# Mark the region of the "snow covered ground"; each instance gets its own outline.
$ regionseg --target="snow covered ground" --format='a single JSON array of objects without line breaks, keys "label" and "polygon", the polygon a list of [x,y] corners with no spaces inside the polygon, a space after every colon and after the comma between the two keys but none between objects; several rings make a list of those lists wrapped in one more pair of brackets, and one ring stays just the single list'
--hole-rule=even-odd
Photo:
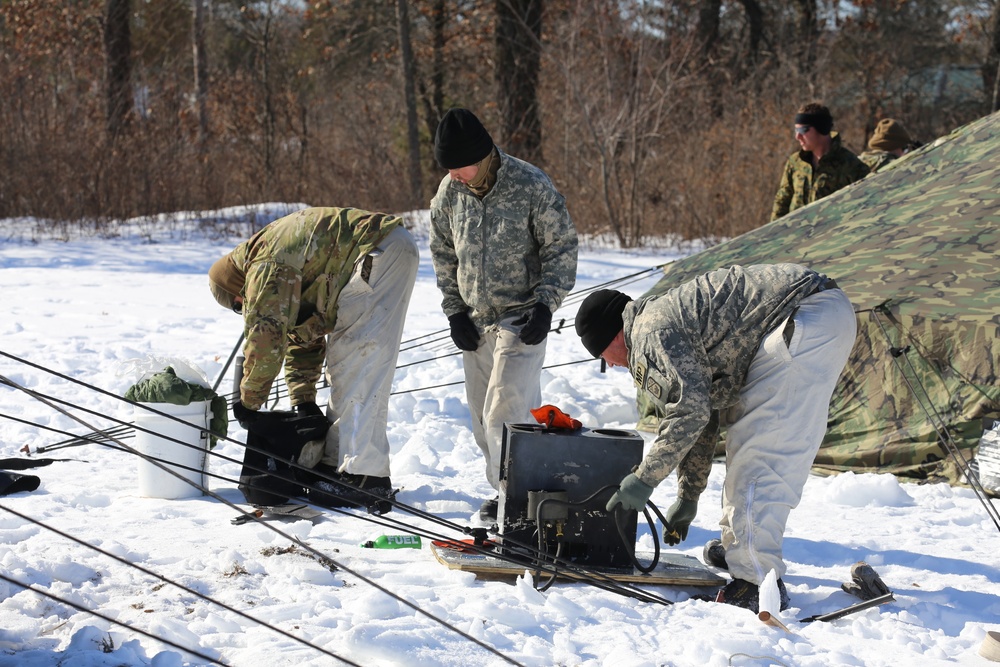
[{"label": "snow covered ground", "polygon": [[[421,550],[365,550],[358,545],[381,534],[406,533],[406,526],[379,526],[364,512],[328,513],[326,518],[233,526],[234,508],[210,496],[176,500],[141,497],[136,455],[94,443],[37,454],[37,449],[66,439],[55,430],[84,435],[92,430],[6,383],[0,386],[0,457],[51,457],[64,460],[24,472],[41,478],[39,490],[0,498],[0,666],[174,667],[215,663],[250,667],[335,665],[450,665],[609,666],[698,665],[987,665],[978,652],[987,631],[1000,629],[1000,535],[972,491],[940,485],[918,486],[888,476],[856,475],[809,479],[801,506],[792,513],[785,544],[792,608],[780,616],[791,632],[769,627],[745,610],[691,599],[698,588],[643,587],[674,604],[643,602],[582,583],[557,583],[543,593],[533,588],[530,575],[512,581],[483,580],[438,564],[426,543]],[[221,373],[241,331],[240,319],[219,309],[206,288],[207,267],[240,239],[211,230],[239,230],[239,210],[191,216],[192,223],[144,221],[111,238],[85,237],[56,242],[31,233],[34,221],[0,221],[0,373],[6,381],[98,413],[70,412],[101,430],[132,419],[132,408],[118,399],[145,369],[159,370],[168,361],[184,361],[229,393],[231,376]],[[427,344],[423,336],[446,329],[424,235],[420,268],[407,323],[390,413],[393,482],[402,489],[398,500],[460,526],[472,525],[481,500],[491,495],[469,427],[460,364],[449,341]],[[637,417],[631,380],[620,368],[602,375],[597,362],[571,363],[588,358],[571,328],[580,297],[572,296],[554,319],[567,318],[568,331],[549,338],[542,397],[591,427],[632,428]],[[681,251],[630,252],[586,248],[580,255],[578,290],[621,278],[674,259]],[[859,559],[873,565],[896,595],[894,602],[831,622],[797,622],[858,601],[839,589]],[[688,540],[673,550],[699,558],[703,544],[717,534],[723,467],[717,463]],[[234,442],[221,442],[210,461],[211,490],[233,504],[242,500],[235,484],[243,449]],[[459,539],[463,536],[397,510],[385,518]],[[664,510],[672,502],[676,481],[671,477],[651,498]],[[653,271],[619,288],[638,296],[658,278]],[[640,524],[638,549],[653,548],[648,527]],[[242,442],[246,433],[233,424],[232,439]],[[193,223],[217,218],[215,228]]]}]

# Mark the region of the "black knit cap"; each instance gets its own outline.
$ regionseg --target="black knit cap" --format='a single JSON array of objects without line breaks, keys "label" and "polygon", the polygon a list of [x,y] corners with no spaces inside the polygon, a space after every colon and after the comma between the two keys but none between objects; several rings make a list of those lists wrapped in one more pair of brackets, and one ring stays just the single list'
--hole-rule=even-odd
[{"label": "black knit cap", "polygon": [[600,357],[617,335],[623,328],[623,319],[622,314],[626,305],[633,299],[629,296],[619,291],[603,289],[591,293],[583,302],[576,316],[575,328],[584,346],[595,358]]},{"label": "black knit cap", "polygon": [[471,111],[463,108],[452,108],[445,113],[436,130],[434,150],[436,160],[443,169],[458,169],[478,163],[489,155],[494,145],[492,138],[480,121]]}]

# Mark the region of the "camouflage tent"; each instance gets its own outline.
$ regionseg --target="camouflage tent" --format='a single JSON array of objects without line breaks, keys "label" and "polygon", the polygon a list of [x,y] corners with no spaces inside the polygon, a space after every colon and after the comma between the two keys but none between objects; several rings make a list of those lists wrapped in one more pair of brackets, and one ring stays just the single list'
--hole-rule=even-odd
[{"label": "camouflage tent", "polygon": [[[860,182],[742,236],[666,266],[665,275],[649,293],[662,292],[704,272],[729,265],[788,261],[802,264],[835,278],[853,302],[858,318],[858,339],[832,399],[828,432],[815,463],[815,472],[888,472],[909,478],[963,481],[940,443],[938,431],[944,429],[968,460],[982,435],[983,417],[1000,417],[1000,158],[1000,112],[970,124],[906,156]],[[657,421],[649,406],[640,405],[640,428],[652,428]]]}]

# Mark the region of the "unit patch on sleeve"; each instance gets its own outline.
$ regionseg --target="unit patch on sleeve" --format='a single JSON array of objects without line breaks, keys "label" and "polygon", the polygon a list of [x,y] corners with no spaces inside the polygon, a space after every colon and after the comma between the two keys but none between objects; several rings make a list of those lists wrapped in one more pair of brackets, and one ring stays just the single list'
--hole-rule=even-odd
[{"label": "unit patch on sleeve", "polygon": [[636,363],[632,369],[632,373],[635,385],[640,388],[644,388],[645,380],[647,374],[646,365],[642,363]]},{"label": "unit patch on sleeve", "polygon": [[651,376],[646,378],[645,389],[652,397],[658,401],[662,401],[663,387]]}]

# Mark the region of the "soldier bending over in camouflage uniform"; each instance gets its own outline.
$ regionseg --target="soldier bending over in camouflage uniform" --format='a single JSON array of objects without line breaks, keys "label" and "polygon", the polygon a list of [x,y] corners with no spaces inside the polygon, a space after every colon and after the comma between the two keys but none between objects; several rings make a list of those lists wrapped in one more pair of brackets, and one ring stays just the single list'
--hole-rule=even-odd
[{"label": "soldier bending over in camouflage uniform", "polygon": [[[321,473],[308,495],[314,503],[336,507],[366,504],[371,495],[392,496],[386,427],[388,403],[404,321],[418,266],[418,249],[398,216],[346,208],[308,208],[274,221],[215,263],[209,272],[211,291],[220,304],[243,315],[245,326],[244,368],[239,400],[233,404],[233,413],[245,427],[264,403],[283,363],[290,401],[298,415],[323,415],[316,403],[316,387],[325,357],[327,378],[331,389],[326,414],[332,425],[323,441],[308,444],[298,457],[298,463]],[[329,482],[329,478],[346,481],[349,486]]]},{"label": "soldier bending over in camouflage uniform", "polygon": [[798,501],[825,432],[830,398],[853,345],[857,321],[847,296],[824,276],[792,263],[731,268],[714,271],[659,295],[634,301],[623,293],[605,289],[587,296],[576,317],[576,329],[588,351],[613,366],[626,366],[661,416],[657,437],[641,464],[625,478],[606,506],[610,512],[619,503],[626,510],[642,511],[654,489],[676,468],[678,480],[677,500],[665,514],[664,541],[673,545],[683,541],[696,514],[698,499],[706,487],[722,419],[727,422],[726,469],[723,493],[721,552],[711,563],[728,569],[733,579],[723,590],[723,601],[757,611],[758,586],[771,569],[776,571],[783,610],[789,603],[783,580],[782,540],[788,514]]},{"label": "soldier bending over in camouflage uniform", "polygon": [[[449,170],[431,203],[430,247],[438,286],[443,294],[442,307],[449,320],[452,339],[462,352],[474,438],[485,456],[488,482],[497,490],[503,424],[532,421],[530,409],[541,404],[540,377],[552,315],[575,284],[578,240],[563,197],[541,170],[500,151],[476,116],[466,109],[450,109],[440,122],[435,137],[435,158],[441,167]],[[498,498],[485,500],[479,512],[484,521],[497,518]]]}]

